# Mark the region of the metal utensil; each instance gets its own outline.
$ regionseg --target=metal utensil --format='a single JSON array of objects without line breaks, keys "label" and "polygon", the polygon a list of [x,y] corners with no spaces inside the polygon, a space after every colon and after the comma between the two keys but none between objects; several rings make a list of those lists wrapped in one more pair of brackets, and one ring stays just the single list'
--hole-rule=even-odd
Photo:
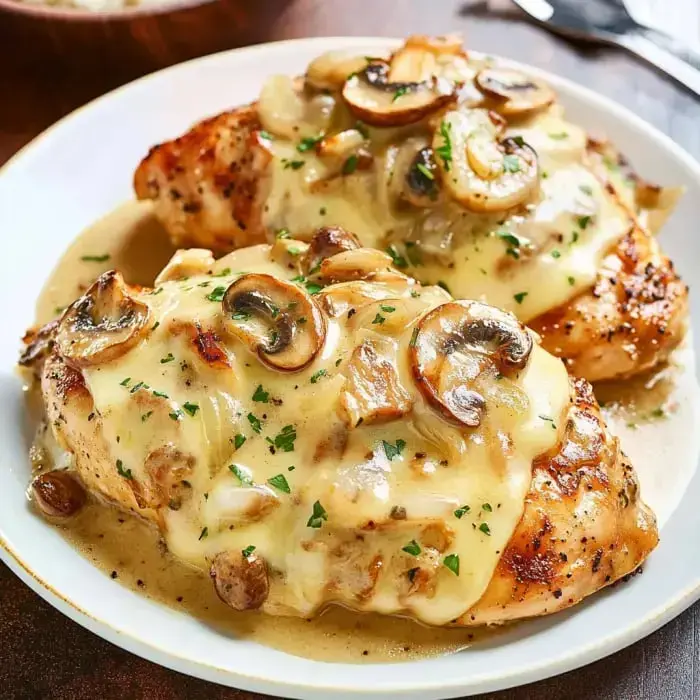
[{"label": "metal utensil", "polygon": [[692,48],[665,33],[638,23],[628,12],[622,0],[513,0],[517,5],[534,19],[550,30],[562,35],[578,39],[618,45],[638,55],[665,72],[700,96],[700,50]]}]

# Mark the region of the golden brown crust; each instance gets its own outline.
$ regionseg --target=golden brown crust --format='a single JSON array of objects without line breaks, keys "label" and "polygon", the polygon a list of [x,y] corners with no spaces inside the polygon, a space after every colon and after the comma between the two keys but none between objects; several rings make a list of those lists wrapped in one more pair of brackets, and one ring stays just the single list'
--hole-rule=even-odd
[{"label": "golden brown crust", "polygon": [[487,589],[477,604],[460,620],[460,624],[473,625],[504,622],[518,618],[547,614],[570,606],[599,589],[635,571],[658,542],[655,517],[639,496],[639,486],[633,469],[619,447],[618,441],[607,432],[590,386],[585,380],[572,380],[575,398],[568,415],[563,440],[553,451],[538,458],[533,465],[533,475],[522,518],[503,554]]},{"label": "golden brown crust", "polygon": [[604,260],[594,287],[562,306],[533,320],[529,325],[543,337],[543,347],[553,354],[564,359],[571,375],[585,377],[590,381],[627,377],[647,370],[664,360],[683,338],[686,328],[688,288],[675,272],[672,262],[662,254],[656,240],[640,228],[634,228],[616,246]]}]

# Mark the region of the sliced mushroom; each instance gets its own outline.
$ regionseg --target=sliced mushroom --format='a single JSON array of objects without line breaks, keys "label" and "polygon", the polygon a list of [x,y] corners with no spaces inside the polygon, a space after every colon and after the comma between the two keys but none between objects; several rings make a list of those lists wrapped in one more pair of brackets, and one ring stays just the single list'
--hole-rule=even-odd
[{"label": "sliced mushroom", "polygon": [[326,331],[325,317],[311,296],[294,284],[280,280],[268,274],[248,274],[241,277],[229,286],[222,300],[223,310],[228,319],[230,330],[269,366],[282,371],[298,371],[307,366],[315,357],[323,345]]},{"label": "sliced mushroom", "polygon": [[149,453],[144,463],[144,469],[148,477],[145,481],[129,480],[128,482],[134,492],[134,496],[140,508],[159,508],[168,505],[180,504],[180,491],[183,483],[190,475],[196,463],[196,459],[193,455],[184,453],[173,444],[169,443],[156,449]]},{"label": "sliced mushroom", "polygon": [[402,193],[405,200],[418,207],[430,207],[435,205],[439,196],[439,188],[438,184],[439,170],[435,162],[434,155],[431,148],[425,147],[419,150],[413,158],[404,179]]},{"label": "sliced mushroom", "polygon": [[376,280],[405,279],[405,275],[403,275],[392,268],[393,260],[389,255],[373,248],[359,248],[354,250],[346,250],[322,261],[318,273],[318,277],[327,283],[334,282],[345,282],[359,280]]},{"label": "sliced mushroom", "polygon": [[75,515],[82,507],[86,500],[85,490],[75,477],[66,471],[52,471],[41,475],[35,478],[32,483],[32,491],[35,502],[42,512],[51,517],[65,518]]},{"label": "sliced mushroom", "polygon": [[555,93],[545,82],[528,76],[521,72],[510,68],[489,67],[481,70],[475,77],[475,84],[479,91],[489,99],[489,107],[506,117],[523,115],[548,106],[555,100]]},{"label": "sliced mushroom", "polygon": [[479,302],[467,301],[452,301],[437,307],[424,316],[418,323],[409,347],[409,353],[413,374],[425,398],[448,418],[470,427],[478,427],[486,407],[482,394],[475,390],[476,381],[480,374],[489,370],[508,375],[526,366],[532,349],[532,339],[528,331],[510,314]]},{"label": "sliced mushroom", "polygon": [[181,280],[196,275],[206,274],[211,268],[215,262],[212,252],[206,249],[201,249],[194,248],[190,249],[180,249],[176,251],[165,267],[155,279],[155,287],[167,281]]},{"label": "sliced mushroom", "polygon": [[307,275],[313,274],[319,270],[322,262],[326,259],[345,251],[359,249],[361,245],[359,239],[352,233],[340,227],[322,227],[316,231],[310,243],[302,262],[302,270]]},{"label": "sliced mushroom", "polygon": [[379,423],[397,419],[409,412],[413,402],[411,397],[401,384],[396,368],[387,358],[379,354],[372,343],[365,342],[354,350],[351,358],[345,370],[346,382],[340,399],[343,415],[349,428],[364,424]]},{"label": "sliced mushroom", "polygon": [[363,69],[367,64],[367,59],[354,52],[339,50],[334,50],[323,53],[312,61],[308,66],[305,77],[306,84],[317,90],[340,90],[349,76]]},{"label": "sliced mushroom", "polygon": [[242,552],[222,552],[215,557],[211,566],[210,573],[216,592],[222,601],[236,610],[241,611],[260,608],[267,598],[269,593],[269,585],[267,565],[264,559],[253,552],[246,554]]},{"label": "sliced mushroom", "polygon": [[25,334],[22,340],[25,345],[18,362],[21,366],[32,368],[37,374],[40,373],[46,358],[53,347],[55,334],[59,323],[58,318],[54,320],[37,329],[38,328],[29,329]]},{"label": "sliced mushroom", "polygon": [[435,66],[435,57],[430,52],[415,50],[408,54],[393,57],[391,64],[385,61],[372,61],[364,70],[348,79],[343,89],[343,97],[355,115],[370,125],[379,126],[399,126],[417,122],[454,99],[455,95],[455,83],[430,73]]},{"label": "sliced mushroom", "polygon": [[457,109],[446,113],[434,135],[433,146],[440,168],[444,185],[452,197],[465,207],[476,212],[496,212],[511,208],[523,202],[531,196],[539,184],[537,154],[519,137],[500,140],[501,125],[487,110],[475,109]]},{"label": "sliced mushroom", "polygon": [[150,327],[151,313],[148,305],[132,296],[120,273],[115,271],[109,271],[100,276],[83,295],[64,312],[56,332],[56,344],[62,356],[74,365],[81,367],[109,362],[121,356],[138,343]]},{"label": "sliced mushroom", "polygon": [[268,79],[262,89],[258,105],[258,112],[263,128],[275,135],[294,140],[306,137],[315,137],[329,129],[336,103],[334,96],[323,94],[319,94],[308,98],[290,76],[277,75]]}]

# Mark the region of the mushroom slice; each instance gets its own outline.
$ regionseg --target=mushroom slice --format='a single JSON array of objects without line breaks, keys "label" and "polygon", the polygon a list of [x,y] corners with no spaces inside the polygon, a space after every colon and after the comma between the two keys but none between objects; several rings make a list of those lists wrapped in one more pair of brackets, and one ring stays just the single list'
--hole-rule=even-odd
[{"label": "mushroom slice", "polygon": [[405,279],[404,275],[392,269],[393,260],[388,254],[372,248],[360,248],[353,250],[346,250],[322,261],[318,273],[318,277],[327,283],[338,282],[344,282],[360,280],[371,280]]},{"label": "mushroom slice", "polygon": [[545,82],[528,76],[521,72],[510,68],[494,67],[488,67],[481,70],[475,77],[475,84],[478,90],[490,100],[489,106],[503,116],[518,116],[542,109],[550,105],[555,100],[555,93]]},{"label": "mushroom slice", "polygon": [[132,296],[120,273],[113,270],[102,274],[84,294],[65,311],[60,321],[56,335],[56,343],[61,355],[73,365],[83,367],[111,361],[123,355],[143,337],[150,325],[151,312],[148,305]]},{"label": "mushroom slice", "polygon": [[81,509],[86,500],[86,495],[82,486],[75,477],[66,471],[53,471],[38,476],[33,480],[31,489],[36,504],[45,515],[64,518],[74,515]]},{"label": "mushroom slice", "polygon": [[351,250],[359,249],[361,245],[359,239],[352,233],[340,227],[322,227],[317,230],[310,243],[302,262],[302,269],[305,275],[315,274],[324,260],[340,253]]},{"label": "mushroom slice", "polygon": [[334,50],[323,53],[312,61],[308,66],[305,77],[305,83],[317,90],[340,90],[350,75],[362,70],[367,64],[367,59],[353,52],[338,50]]},{"label": "mushroom slice", "polygon": [[53,347],[55,334],[59,323],[59,319],[55,319],[41,327],[29,329],[22,339],[25,347],[20,356],[18,363],[22,366],[34,369],[37,374],[41,372],[45,360]]},{"label": "mushroom slice", "polygon": [[430,207],[436,204],[439,194],[438,181],[439,171],[435,161],[433,152],[431,148],[423,147],[414,155],[404,179],[402,193],[403,199],[418,207]]},{"label": "mushroom slice", "polygon": [[402,386],[395,366],[386,358],[379,354],[372,343],[365,342],[355,349],[345,371],[346,381],[340,400],[346,422],[350,428],[363,424],[379,423],[397,419],[409,412],[413,402],[411,397]]},{"label": "mushroom slice", "polygon": [[[376,126],[398,126],[415,123],[454,99],[455,93],[455,85],[452,81],[430,74],[426,77],[426,66],[435,67],[435,58],[430,52],[413,50],[408,58],[399,59],[397,54],[390,65],[387,61],[372,61],[364,70],[348,79],[343,89],[343,97],[355,115],[368,124]],[[395,78],[399,74],[401,79]]]},{"label": "mushroom slice", "polygon": [[211,566],[210,573],[216,592],[223,602],[236,610],[241,611],[260,608],[267,598],[269,593],[269,585],[267,565],[264,559],[253,552],[222,552],[215,557]]},{"label": "mushroom slice", "polygon": [[326,330],[325,317],[311,296],[294,284],[279,280],[270,275],[253,273],[242,276],[228,287],[222,301],[223,310],[229,321],[229,328],[251,351],[256,353],[264,363],[273,368],[284,371],[298,371],[307,366],[316,356],[324,342]]},{"label": "mushroom slice", "polygon": [[452,197],[466,208],[476,212],[494,212],[506,210],[521,203],[530,197],[539,184],[538,160],[535,151],[519,137],[499,140],[501,126],[488,111],[480,109],[459,109],[446,112],[434,136],[433,150],[437,157],[445,187]]},{"label": "mushroom slice", "polygon": [[478,427],[486,408],[483,396],[474,388],[479,375],[490,370],[507,375],[526,366],[533,346],[531,335],[511,314],[475,301],[452,301],[437,307],[425,315],[418,323],[409,347],[410,362],[414,376],[424,397],[446,417],[469,427]]},{"label": "mushroom slice", "polygon": [[201,249],[194,248],[190,249],[180,249],[176,251],[165,267],[155,279],[155,287],[167,281],[173,281],[185,279],[192,276],[205,274],[211,269],[215,262],[212,252],[206,249]]}]

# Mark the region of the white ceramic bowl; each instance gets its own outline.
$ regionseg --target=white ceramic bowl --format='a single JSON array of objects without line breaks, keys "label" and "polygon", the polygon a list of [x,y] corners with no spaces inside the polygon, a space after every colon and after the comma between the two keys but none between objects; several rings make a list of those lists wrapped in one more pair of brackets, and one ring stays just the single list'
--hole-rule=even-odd
[{"label": "white ceramic bowl", "polygon": [[[60,122],[19,153],[0,173],[0,225],[8,263],[0,277],[4,324],[0,345],[0,404],[5,411],[0,426],[0,458],[4,472],[0,500],[0,553],[5,562],[31,587],[66,615],[112,642],[146,658],[182,672],[232,686],[294,698],[445,698],[498,689],[547,677],[590,662],[638,640],[671,619],[700,596],[700,560],[687,547],[700,533],[700,479],[693,464],[677,482],[662,517],[662,542],[645,567],[644,574],[615,589],[595,596],[568,612],[517,625],[491,641],[455,655],[404,664],[345,665],[314,662],[225,636],[184,614],[162,607],[120,586],[82,559],[57,533],[29,511],[24,497],[29,472],[20,380],[13,373],[21,333],[32,321],[35,296],[58,258],[78,232],[130,196],[133,169],[150,145],[180,133],[196,120],[255,97],[264,78],[274,72],[300,73],[312,57],[330,48],[351,47],[366,55],[390,43],[387,39],[331,38],[278,43],[219,54],[165,70],[110,93]],[[569,81],[531,69],[554,85],[575,120],[612,138],[640,172],[664,184],[684,184],[689,191],[662,234],[663,244],[687,280],[696,279],[700,270],[700,238],[695,234],[700,216],[700,166],[670,140],[625,109]],[[694,315],[695,337],[699,337],[700,316]]]}]

